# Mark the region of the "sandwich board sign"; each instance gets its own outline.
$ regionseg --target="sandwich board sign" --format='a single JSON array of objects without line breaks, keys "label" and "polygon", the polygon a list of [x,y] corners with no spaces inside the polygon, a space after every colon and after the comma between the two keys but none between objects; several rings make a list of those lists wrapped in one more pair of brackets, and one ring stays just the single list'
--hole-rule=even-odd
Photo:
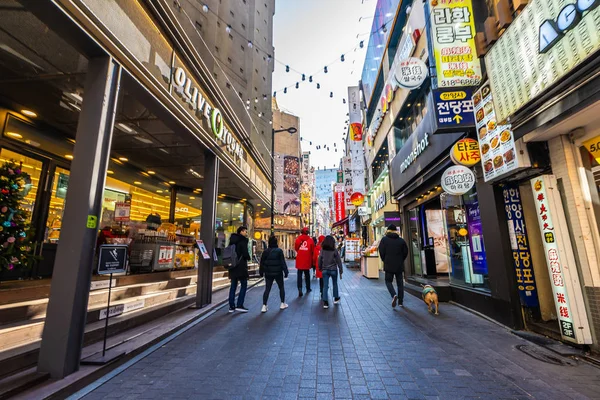
[{"label": "sandwich board sign", "polygon": [[128,245],[101,245],[100,248],[98,264],[98,275],[105,275],[125,272],[126,270]]}]

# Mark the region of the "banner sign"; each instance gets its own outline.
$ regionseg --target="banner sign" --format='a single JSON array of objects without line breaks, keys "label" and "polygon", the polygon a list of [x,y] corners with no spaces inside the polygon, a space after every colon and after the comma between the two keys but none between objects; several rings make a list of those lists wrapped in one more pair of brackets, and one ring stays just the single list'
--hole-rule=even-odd
[{"label": "banner sign", "polygon": [[517,285],[521,303],[524,307],[538,307],[539,303],[533,267],[525,222],[523,214],[523,209],[518,186],[511,184],[506,184],[503,191],[505,208],[512,251],[513,259],[517,281]]},{"label": "banner sign", "polygon": [[433,92],[438,129],[451,128],[458,128],[462,129],[476,126],[473,111],[472,89],[468,88],[463,88],[462,90],[448,91],[444,91],[436,89]]},{"label": "banner sign", "polygon": [[335,205],[335,223],[345,218],[345,214],[344,193],[344,184],[336,184],[335,187],[334,197]]},{"label": "banner sign", "polygon": [[468,167],[472,167],[479,163],[481,159],[478,141],[473,139],[467,138],[460,140],[454,145],[450,151],[450,157],[454,164],[467,166]]},{"label": "banner sign", "polygon": [[362,142],[363,135],[362,116],[362,112],[360,106],[360,90],[358,86],[352,86],[348,88],[349,115],[350,131],[350,139],[353,141],[357,141]]},{"label": "banner sign", "polygon": [[531,185],[537,212],[538,219],[552,290],[562,338],[565,340],[580,344],[591,343],[591,334],[587,320],[584,302],[572,248],[568,233],[560,196],[556,191],[556,179],[551,175],[545,175],[531,179]]},{"label": "banner sign", "polygon": [[475,28],[472,4],[472,0],[437,0],[430,3],[431,14],[431,34],[435,59],[438,87],[442,88],[468,86],[478,86],[482,78],[481,65],[476,51],[475,36],[476,32]]},{"label": "banner sign", "polygon": [[470,191],[475,186],[475,176],[471,170],[471,169],[461,165],[455,165],[446,169],[442,175],[441,182],[442,189],[446,192],[452,195],[462,195]]}]

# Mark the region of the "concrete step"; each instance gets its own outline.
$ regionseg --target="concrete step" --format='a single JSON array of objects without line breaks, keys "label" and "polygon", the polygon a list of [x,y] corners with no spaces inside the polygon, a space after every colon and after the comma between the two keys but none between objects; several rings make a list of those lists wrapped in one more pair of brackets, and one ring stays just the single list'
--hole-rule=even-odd
[{"label": "concrete step", "polygon": [[[111,302],[111,315],[116,315],[125,314],[140,309],[152,307],[172,301],[179,298],[196,294],[196,284],[187,286],[129,298]],[[44,322],[45,313],[34,320],[19,321],[4,325],[0,329],[0,351],[8,350],[12,348],[26,344],[41,338]],[[87,321],[88,325],[104,319],[106,314],[106,304],[93,304],[88,306]]]}]

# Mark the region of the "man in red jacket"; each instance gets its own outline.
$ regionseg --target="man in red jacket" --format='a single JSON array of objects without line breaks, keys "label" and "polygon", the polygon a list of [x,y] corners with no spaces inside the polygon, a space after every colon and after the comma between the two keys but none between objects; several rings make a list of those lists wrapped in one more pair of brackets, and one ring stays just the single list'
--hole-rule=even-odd
[{"label": "man in red jacket", "polygon": [[313,262],[314,242],[310,236],[308,236],[308,228],[306,227],[302,229],[302,234],[295,240],[295,249],[297,253],[296,258],[297,279],[299,296],[303,296],[302,287],[302,276],[304,275],[306,283],[306,289],[307,293],[311,292],[310,281],[310,270]]}]

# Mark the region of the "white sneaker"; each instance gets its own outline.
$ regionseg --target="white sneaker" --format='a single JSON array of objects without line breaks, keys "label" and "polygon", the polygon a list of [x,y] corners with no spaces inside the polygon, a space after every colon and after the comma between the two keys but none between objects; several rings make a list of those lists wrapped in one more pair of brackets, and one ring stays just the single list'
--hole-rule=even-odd
[{"label": "white sneaker", "polygon": [[284,303],[281,303],[280,308],[280,310],[283,310],[289,307],[288,304]]},{"label": "white sneaker", "polygon": [[339,304],[341,300],[341,298],[338,298],[334,299],[334,304]]},{"label": "white sneaker", "polygon": [[261,311],[262,313],[266,313],[268,309],[267,305],[263,305]]}]

